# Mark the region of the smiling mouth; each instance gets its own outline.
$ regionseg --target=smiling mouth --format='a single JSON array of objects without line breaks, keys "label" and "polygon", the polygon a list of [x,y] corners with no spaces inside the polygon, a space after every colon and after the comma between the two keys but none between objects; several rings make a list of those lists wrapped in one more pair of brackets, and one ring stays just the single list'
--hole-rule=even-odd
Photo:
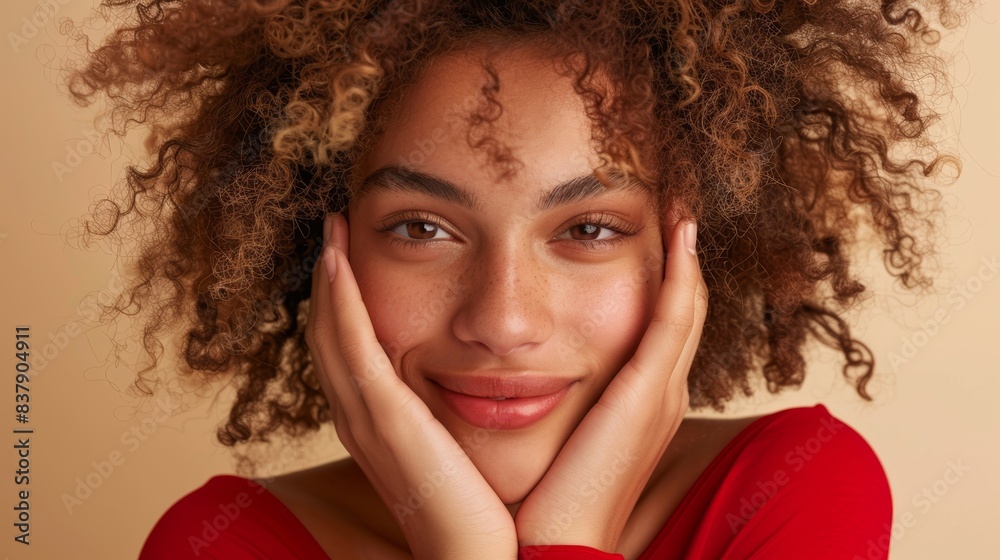
[{"label": "smiling mouth", "polygon": [[521,370],[481,370],[475,373],[466,373],[456,374],[436,372],[427,376],[428,380],[449,391],[469,396],[494,400],[519,399],[544,396],[553,394],[578,380],[574,378],[557,377],[544,375],[538,372],[528,372]]},{"label": "smiling mouth", "polygon": [[[495,386],[489,387],[491,382],[479,378],[480,385],[464,390],[469,391],[477,390],[485,394],[479,395],[454,390],[455,383],[449,383],[450,387],[429,378],[441,400],[454,415],[466,423],[475,427],[490,430],[512,430],[527,427],[543,419],[555,410],[576,383],[576,380],[558,380],[535,378],[524,383],[513,381],[514,385],[509,385],[504,389]],[[497,396],[498,392],[511,396]],[[510,382],[509,378],[501,383]]]}]

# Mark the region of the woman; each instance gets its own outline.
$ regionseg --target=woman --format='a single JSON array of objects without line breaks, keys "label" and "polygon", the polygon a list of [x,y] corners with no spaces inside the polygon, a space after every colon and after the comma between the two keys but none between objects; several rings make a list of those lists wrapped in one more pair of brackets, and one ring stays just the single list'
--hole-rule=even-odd
[{"label": "woman", "polygon": [[[145,328],[148,346],[194,302],[196,313],[183,341],[187,372],[234,378],[240,391],[218,440],[229,446],[264,441],[275,432],[297,437],[331,420],[350,458],[268,480],[218,475],[174,504],[154,527],[139,557],[292,558],[885,558],[893,508],[884,470],[866,440],[819,405],[730,420],[684,419],[687,408],[722,407],[762,373],[771,392],[802,383],[808,334],[843,353],[860,397],[873,374],[871,357],[839,315],[865,290],[849,273],[850,249],[867,223],[885,244],[886,266],[909,287],[922,285],[920,180],[948,158],[899,159],[889,152],[923,140],[932,117],[904,77],[935,69],[935,59],[915,58],[932,32],[917,11],[892,3],[872,7],[836,2],[798,3],[366,2],[203,2],[146,4],[72,76],[71,91],[82,102],[106,90],[119,113],[153,125],[154,166],[128,176],[135,196],[159,202],[157,238],[146,239],[131,296],[142,303],[151,280],[169,279],[175,289]],[[111,209],[110,234],[124,213],[112,202]],[[135,387],[151,390],[143,370]],[[322,250],[313,249],[322,218]]]}]

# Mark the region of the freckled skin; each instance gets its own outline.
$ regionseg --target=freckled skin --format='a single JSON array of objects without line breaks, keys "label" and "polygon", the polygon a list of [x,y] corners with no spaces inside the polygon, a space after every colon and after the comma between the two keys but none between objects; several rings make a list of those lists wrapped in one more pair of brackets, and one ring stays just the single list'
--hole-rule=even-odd
[{"label": "freckled skin", "polygon": [[[543,476],[568,437],[635,350],[649,322],[662,279],[663,249],[658,220],[647,195],[621,190],[539,212],[534,209],[536,198],[559,182],[590,173],[598,161],[593,150],[590,124],[568,78],[561,77],[547,62],[512,50],[494,62],[500,81],[499,99],[505,109],[492,130],[524,165],[512,178],[498,181],[483,152],[469,148],[464,127],[454,110],[477,98],[486,74],[468,52],[438,57],[395,109],[383,138],[362,160],[359,171],[362,177],[383,166],[407,164],[415,170],[441,177],[476,195],[484,208],[475,213],[457,204],[414,193],[380,191],[349,206],[350,261],[375,330],[397,372],[466,450],[475,465],[506,504],[517,505]],[[485,431],[465,423],[447,409],[426,377],[437,370],[462,373],[505,367],[580,380],[559,406],[543,420],[520,430]],[[579,240],[593,239],[572,223],[588,213],[610,212],[638,231],[621,244],[585,252]],[[374,229],[397,213],[415,210],[439,220],[446,227],[430,229],[422,246],[412,247],[390,242],[391,238],[421,239],[417,223],[380,233]],[[601,238],[625,235],[601,226]],[[415,159],[410,155],[422,145],[429,154]]]}]

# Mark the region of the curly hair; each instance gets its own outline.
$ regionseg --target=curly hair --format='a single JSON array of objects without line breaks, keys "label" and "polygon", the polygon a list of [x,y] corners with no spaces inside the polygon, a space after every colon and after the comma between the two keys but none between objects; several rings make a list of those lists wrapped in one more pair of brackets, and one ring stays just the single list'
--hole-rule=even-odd
[{"label": "curly hair", "polygon": [[[932,281],[926,272],[939,196],[925,181],[957,158],[940,153],[928,136],[938,115],[919,91],[922,77],[947,78],[927,11],[898,1],[824,0],[533,1],[103,0],[104,14],[118,12],[120,22],[95,50],[78,31],[85,53],[66,74],[71,98],[84,107],[103,93],[119,135],[134,123],[148,126],[149,165],[127,167],[121,200],[103,199],[85,224],[85,236],[112,234],[132,211],[143,231],[127,288],[105,313],[147,312],[141,343],[154,362],[138,373],[131,388],[149,396],[160,384],[154,374],[163,334],[182,333],[180,375],[205,381],[227,379],[238,393],[217,438],[225,447],[267,441],[276,434],[294,438],[318,429],[331,418],[304,340],[311,274],[320,250],[322,216],[345,209],[351,197],[355,163],[377,137],[393,104],[434,55],[478,45],[500,48],[540,41],[565,58],[592,119],[602,154],[655,185],[660,206],[681,202],[699,221],[699,253],[710,293],[710,307],[689,379],[690,407],[723,410],[738,390],[749,397],[760,374],[771,393],[802,385],[805,373],[804,345],[810,336],[844,355],[843,375],[866,400],[875,360],[842,317],[866,289],[851,272],[853,250],[862,246],[864,229],[875,233],[888,271],[908,289],[927,289]],[[471,128],[491,120],[493,83],[483,87],[485,101],[466,116]],[[962,12],[945,0],[931,0],[944,28],[957,26]],[[500,161],[508,156],[488,135],[469,137]],[[596,77],[611,76],[610,87]]]}]

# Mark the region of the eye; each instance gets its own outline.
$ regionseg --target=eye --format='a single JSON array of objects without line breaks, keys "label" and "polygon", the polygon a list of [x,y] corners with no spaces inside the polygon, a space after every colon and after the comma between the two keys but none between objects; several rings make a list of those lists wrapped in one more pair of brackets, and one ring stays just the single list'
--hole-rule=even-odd
[{"label": "eye", "polygon": [[642,228],[631,224],[616,216],[604,212],[593,214],[589,213],[576,219],[570,223],[561,235],[555,238],[569,241],[586,250],[601,250],[615,247],[635,236]]},{"label": "eye", "polygon": [[446,238],[451,237],[439,237],[438,234],[443,233],[447,235],[445,231],[436,224],[432,222],[422,221],[409,221],[395,226],[388,230],[404,237],[408,237],[414,239],[424,240]]},{"label": "eye", "polygon": [[418,246],[428,241],[444,240],[453,238],[438,220],[426,214],[411,211],[390,217],[376,227],[376,231],[394,234],[389,236],[390,243],[408,246]]},{"label": "eye", "polygon": [[[571,234],[578,233],[585,238],[581,239],[571,236],[571,238],[582,241],[587,241],[605,239],[612,236],[615,230],[600,224],[590,223],[582,223],[571,226],[566,232]],[[602,236],[602,233],[607,234]]]}]

